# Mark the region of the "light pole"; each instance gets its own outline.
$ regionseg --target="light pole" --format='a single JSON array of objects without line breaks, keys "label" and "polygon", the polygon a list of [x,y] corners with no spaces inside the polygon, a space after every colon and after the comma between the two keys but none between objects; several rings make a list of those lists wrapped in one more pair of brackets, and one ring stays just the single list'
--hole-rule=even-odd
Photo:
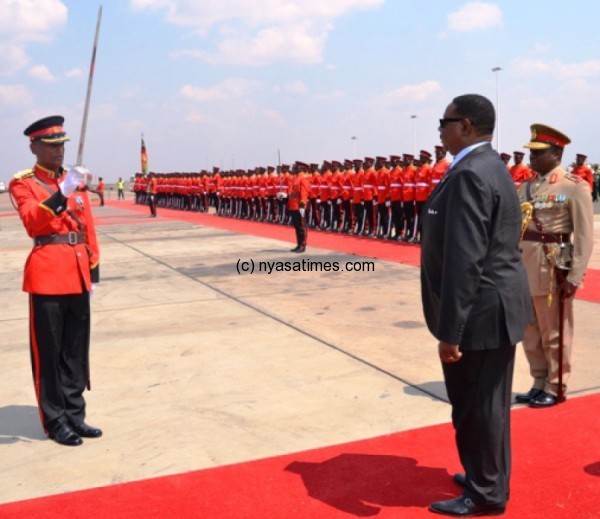
[{"label": "light pole", "polygon": [[356,159],[357,157],[357,147],[356,143],[357,139],[356,135],[351,137],[352,145],[352,151],[353,155],[352,160]]},{"label": "light pole", "polygon": [[499,114],[500,116],[499,97],[499,72],[503,69],[497,66],[491,69],[495,74],[496,82],[496,149],[499,154],[500,152],[500,125],[499,123],[500,119]]},{"label": "light pole", "polygon": [[412,119],[412,123],[413,143],[413,154],[417,155],[416,154],[416,123],[417,115],[412,114],[410,117]]}]

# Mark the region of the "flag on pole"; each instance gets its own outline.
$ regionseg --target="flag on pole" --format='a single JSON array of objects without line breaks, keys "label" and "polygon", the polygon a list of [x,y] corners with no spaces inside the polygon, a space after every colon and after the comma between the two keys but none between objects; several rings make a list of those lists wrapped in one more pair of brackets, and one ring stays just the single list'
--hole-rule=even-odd
[{"label": "flag on pole", "polygon": [[141,142],[141,167],[142,173],[144,177],[147,176],[148,172],[148,157],[144,140],[143,134],[142,133]]}]

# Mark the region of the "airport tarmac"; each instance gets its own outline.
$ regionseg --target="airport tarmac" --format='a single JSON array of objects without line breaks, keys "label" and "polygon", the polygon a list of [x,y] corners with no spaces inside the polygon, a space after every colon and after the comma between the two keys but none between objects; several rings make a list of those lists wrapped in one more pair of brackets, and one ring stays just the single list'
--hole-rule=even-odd
[{"label": "airport tarmac", "polygon": [[[0,386],[0,503],[224,465],[373,437],[451,420],[434,339],[426,329],[421,309],[418,268],[394,262],[359,257],[309,246],[304,258],[318,261],[370,261],[363,272],[285,272],[237,274],[238,260],[281,261],[300,259],[289,252],[293,231],[288,242],[237,233],[160,215],[155,220],[132,208],[131,194],[125,202],[108,201],[105,207],[94,207],[101,250],[101,280],[92,299],[93,318],[91,360],[92,391],[86,393],[88,408],[87,422],[104,430],[103,438],[85,440],[83,447],[67,448],[45,438],[39,422],[29,363],[27,294],[21,291],[23,265],[32,244],[6,194],[0,195],[0,265],[2,382]],[[598,304],[577,300],[576,305],[576,337],[569,397],[599,392]],[[513,390],[526,392],[531,384],[527,364],[519,346]],[[595,221],[595,253],[590,266],[600,270],[600,220]]]}]

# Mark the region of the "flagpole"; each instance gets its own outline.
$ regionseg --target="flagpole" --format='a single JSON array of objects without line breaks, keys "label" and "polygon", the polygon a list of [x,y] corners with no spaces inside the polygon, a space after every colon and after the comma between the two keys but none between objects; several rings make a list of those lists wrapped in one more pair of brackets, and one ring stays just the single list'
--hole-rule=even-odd
[{"label": "flagpole", "polygon": [[85,104],[79,143],[76,164],[78,166],[82,164],[87,125],[88,115],[91,97],[91,93],[94,73],[97,49],[102,13],[102,5],[100,5],[98,13],[93,49],[88,80]]}]

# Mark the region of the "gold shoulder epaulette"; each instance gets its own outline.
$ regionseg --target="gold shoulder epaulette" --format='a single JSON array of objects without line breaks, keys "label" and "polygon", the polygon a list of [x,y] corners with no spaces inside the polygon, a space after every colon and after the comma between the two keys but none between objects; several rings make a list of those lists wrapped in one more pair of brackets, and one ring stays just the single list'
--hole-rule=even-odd
[{"label": "gold shoulder epaulette", "polygon": [[579,176],[572,173],[567,172],[564,176],[568,179],[576,183],[580,183],[583,179]]},{"label": "gold shoulder epaulette", "polygon": [[16,173],[13,177],[13,179],[18,180],[25,178],[27,178],[33,176],[33,169],[27,169]]}]

